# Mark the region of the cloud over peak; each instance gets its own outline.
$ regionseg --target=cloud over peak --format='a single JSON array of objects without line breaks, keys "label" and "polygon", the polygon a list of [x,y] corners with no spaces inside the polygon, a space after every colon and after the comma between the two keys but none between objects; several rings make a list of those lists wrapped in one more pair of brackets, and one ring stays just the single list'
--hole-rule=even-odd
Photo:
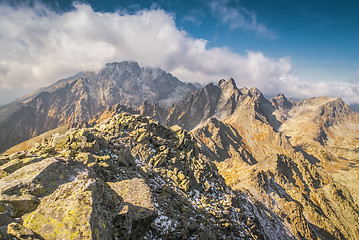
[{"label": "cloud over peak", "polygon": [[216,82],[222,78],[235,77],[238,86],[257,87],[266,94],[276,94],[281,91],[290,97],[304,97],[324,95],[344,97],[348,101],[359,102],[355,97],[359,95],[358,84],[344,84],[334,83],[324,86],[301,82],[293,73],[291,62],[289,57],[274,59],[265,56],[260,52],[254,52],[248,51],[246,55],[239,55],[225,48],[207,48],[207,40],[190,37],[185,31],[177,29],[173,16],[160,9],[143,10],[130,14],[118,12],[96,12],[88,4],[75,4],[73,10],[62,13],[55,12],[42,5],[14,7],[2,4],[0,8],[0,79],[0,103],[4,103],[12,98],[9,94],[22,93],[48,85],[61,78],[67,77],[81,71],[97,71],[109,62],[128,60],[137,61],[141,66],[160,67],[176,76],[182,81],[203,83]]}]

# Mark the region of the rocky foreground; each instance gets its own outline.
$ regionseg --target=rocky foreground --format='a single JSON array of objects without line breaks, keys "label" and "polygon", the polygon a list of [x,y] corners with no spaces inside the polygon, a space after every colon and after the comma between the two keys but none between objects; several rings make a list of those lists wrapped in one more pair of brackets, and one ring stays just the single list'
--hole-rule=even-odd
[{"label": "rocky foreground", "polygon": [[[201,153],[201,148],[190,134],[178,127],[167,128],[148,118],[126,114],[119,114],[91,128],[73,129],[62,135],[56,134],[29,150],[1,156],[0,202],[2,239],[61,239],[268,239],[273,233],[265,231],[256,216],[258,212],[257,206],[253,205],[244,194],[233,192],[225,183],[214,164]],[[291,233],[283,231],[280,236],[290,239]],[[275,224],[268,218],[268,225]]]}]

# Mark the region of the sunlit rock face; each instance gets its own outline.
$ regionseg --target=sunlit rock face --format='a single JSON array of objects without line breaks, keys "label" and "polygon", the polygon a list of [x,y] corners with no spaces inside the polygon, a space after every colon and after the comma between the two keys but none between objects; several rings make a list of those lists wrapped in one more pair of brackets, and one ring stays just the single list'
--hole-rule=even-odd
[{"label": "sunlit rock face", "polygon": [[354,239],[359,237],[358,193],[359,155],[359,115],[351,110],[341,99],[324,97],[308,99],[301,101],[292,101],[287,99],[281,94],[268,101],[263,96],[257,89],[251,89],[247,91],[240,90],[243,94],[230,114],[216,118],[216,114],[191,132],[202,142],[204,154],[214,161],[227,184],[234,190],[241,190],[247,192],[249,198],[258,201],[266,207],[266,212],[274,218],[278,217],[289,231],[298,239]]}]

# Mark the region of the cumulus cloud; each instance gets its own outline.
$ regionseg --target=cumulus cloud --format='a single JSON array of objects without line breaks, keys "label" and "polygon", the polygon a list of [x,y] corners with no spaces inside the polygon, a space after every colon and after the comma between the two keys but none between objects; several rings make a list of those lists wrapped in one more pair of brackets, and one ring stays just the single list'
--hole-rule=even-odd
[{"label": "cumulus cloud", "polygon": [[241,6],[233,7],[229,6],[229,0],[218,0],[210,2],[210,6],[214,15],[221,19],[223,23],[228,24],[231,29],[239,29],[237,28],[253,31],[259,35],[272,38],[276,37],[274,33],[270,30],[263,24],[257,22],[257,17],[256,13],[249,10]]},{"label": "cumulus cloud", "polygon": [[326,83],[309,83],[301,82],[293,73],[291,62],[289,57],[277,59],[268,58],[260,52],[252,52],[248,51],[246,55],[240,55],[232,52],[225,48],[208,48],[206,39],[198,39],[188,36],[186,32],[177,28],[173,16],[161,10],[144,10],[131,14],[117,12],[111,13],[104,13],[96,12],[87,4],[76,4],[74,9],[68,12],[61,13],[55,12],[40,4],[30,7],[13,7],[0,4],[0,103],[9,100],[9,94],[21,93],[51,84],[60,78],[64,78],[82,71],[97,71],[108,62],[128,60],[138,61],[141,66],[160,67],[176,76],[182,81],[203,83],[216,82],[222,78],[234,77],[237,81],[238,86],[257,87],[266,94],[276,94],[280,91],[290,97],[309,97],[323,95],[344,97],[350,103],[359,102],[359,94],[358,84]]}]

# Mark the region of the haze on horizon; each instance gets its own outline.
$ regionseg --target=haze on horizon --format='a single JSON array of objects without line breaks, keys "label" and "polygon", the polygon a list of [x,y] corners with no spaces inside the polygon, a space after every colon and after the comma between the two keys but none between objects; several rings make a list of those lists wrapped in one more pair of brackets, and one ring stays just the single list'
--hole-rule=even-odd
[{"label": "haze on horizon", "polygon": [[94,1],[79,2],[65,1],[0,1],[0,105],[8,103],[35,89],[49,85],[62,78],[68,77],[82,71],[97,71],[109,62],[129,60],[138,62],[142,66],[159,67],[171,73],[182,81],[208,83],[231,77],[235,78],[239,87],[258,87],[265,95],[274,95],[282,93],[291,98],[305,98],[318,96],[341,97],[349,104],[359,104],[359,49],[357,45],[359,34],[356,29],[359,24],[357,15],[359,4],[352,0],[342,1],[304,1],[300,3],[284,0],[276,0],[270,3],[264,0],[246,1],[215,0],[211,1],[198,0],[192,1],[160,1],[148,3],[147,1],[121,1],[121,5],[112,0],[98,2]]}]

